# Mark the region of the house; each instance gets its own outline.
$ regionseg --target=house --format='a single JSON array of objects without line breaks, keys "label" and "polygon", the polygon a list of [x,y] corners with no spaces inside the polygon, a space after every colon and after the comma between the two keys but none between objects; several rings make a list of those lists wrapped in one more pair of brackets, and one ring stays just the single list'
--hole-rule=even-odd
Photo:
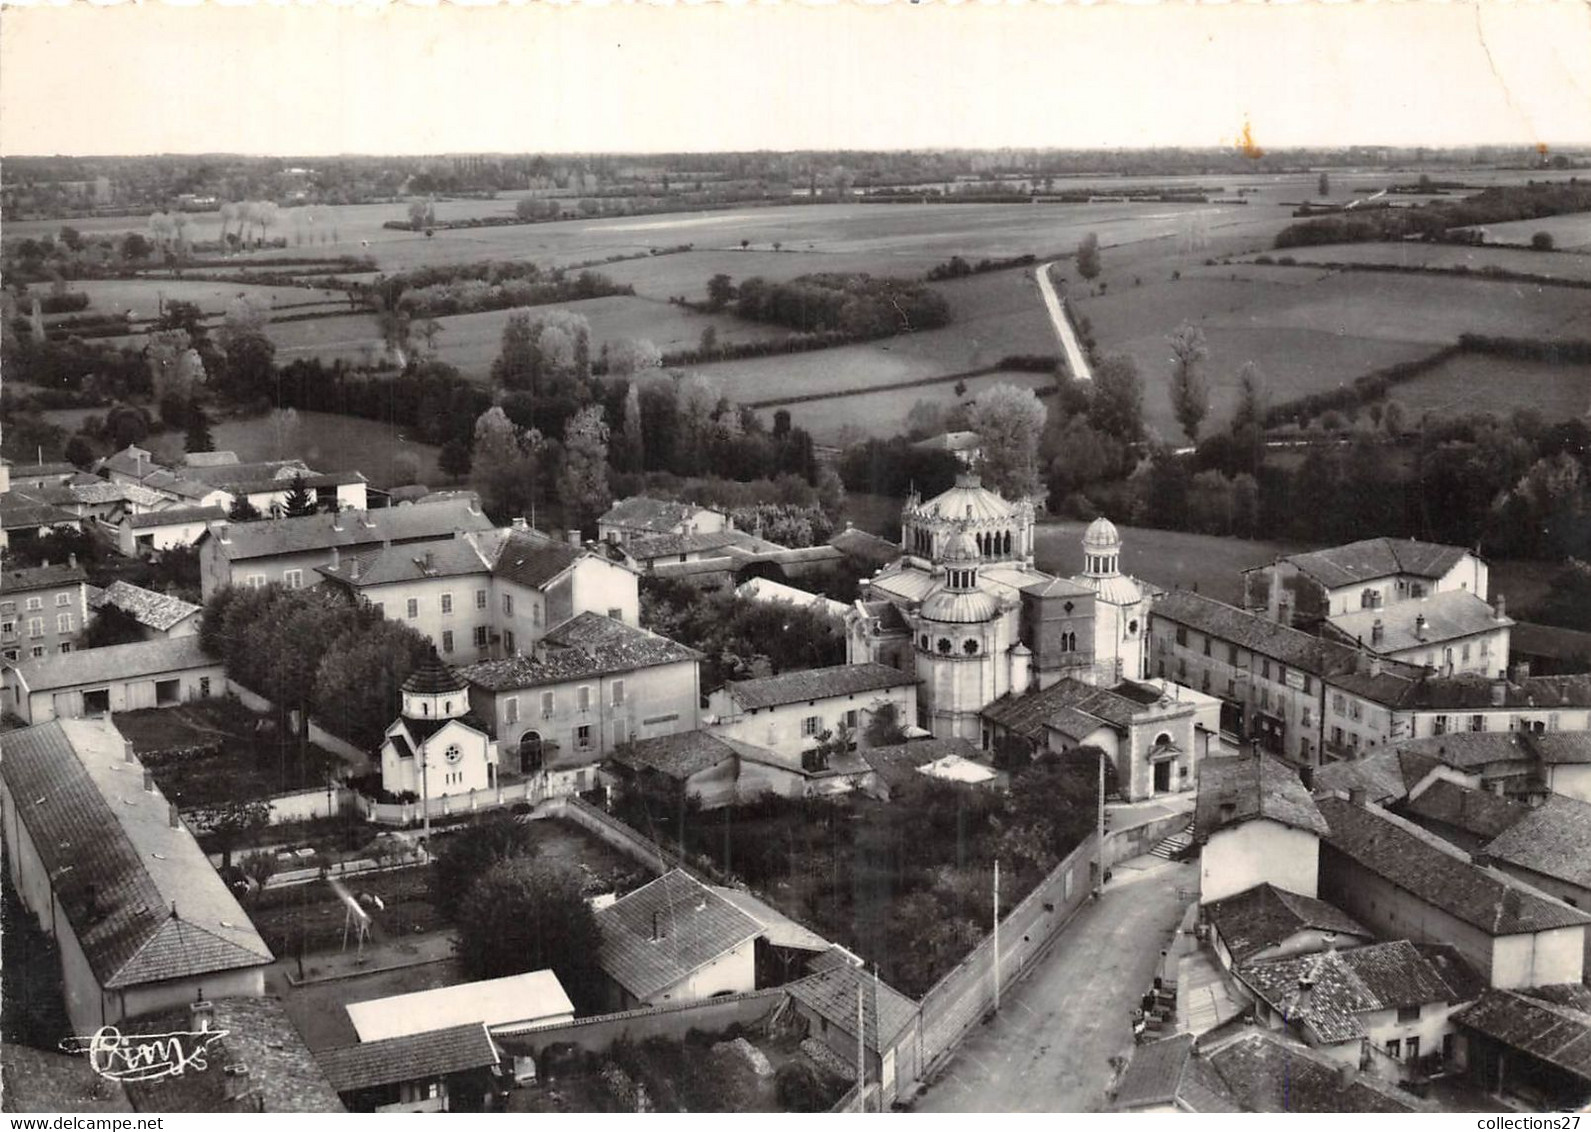
[{"label": "house", "polygon": [[756,922],[761,933],[755,942],[755,981],[757,989],[782,986],[809,972],[816,961],[831,951],[834,945],[747,891],[725,886],[712,886],[712,891]]},{"label": "house", "polygon": [[85,1114],[130,1113],[134,1111],[122,1083],[99,1075],[86,1058],[51,1050],[47,1051],[8,1042],[0,1043],[0,1111],[8,1113],[41,1113],[65,1110]]},{"label": "house", "polygon": [[752,578],[736,587],[735,596],[746,600],[770,603],[785,603],[801,608],[809,609],[829,617],[839,624],[843,621],[850,608],[845,604],[817,594],[765,578]]},{"label": "house", "polygon": [[452,1112],[485,1111],[501,1058],[484,1024],[472,1023],[448,1028],[317,1051],[315,1056],[323,1072],[348,1109],[355,1112]]},{"label": "house", "polygon": [[694,798],[706,809],[732,804],[737,800],[738,748],[707,731],[696,730],[642,739],[617,747],[612,758],[622,789],[638,789],[653,795],[660,793],[679,800]]},{"label": "house", "polygon": [[1201,770],[1195,814],[1195,836],[1201,847],[1200,904],[1209,904],[1266,882],[1301,896],[1316,897],[1319,878],[1319,842],[1329,831],[1328,824],[1293,768],[1273,757],[1257,751],[1255,755],[1207,760]]},{"label": "house", "polygon": [[113,483],[150,489],[179,507],[230,507],[235,497],[222,487],[195,479],[178,470],[164,467],[155,460],[152,453],[135,445],[130,445],[125,449],[97,461],[93,468],[94,473]]},{"label": "house", "polygon": [[916,723],[916,681],[911,675],[881,664],[863,663],[787,672],[771,677],[733,681],[708,696],[708,709],[714,734],[755,744],[796,760],[828,737],[844,730],[859,736],[884,704],[893,704],[898,725],[909,726]]},{"label": "house", "polygon": [[365,510],[368,505],[365,476],[355,471],[323,473],[309,468],[299,460],[245,463],[189,464],[178,472],[185,479],[228,494],[228,507],[234,501],[245,500],[262,515],[279,515],[286,506],[290,494],[301,482],[317,510]]},{"label": "house", "polygon": [[726,512],[692,504],[656,499],[644,496],[634,496],[618,502],[598,519],[598,536],[600,541],[627,547],[632,541],[660,535],[693,533],[712,534],[731,529],[732,525]]},{"label": "house", "polygon": [[1488,677],[1505,677],[1509,660],[1510,632],[1514,622],[1507,616],[1501,598],[1495,607],[1468,590],[1453,590],[1387,606],[1356,610],[1329,616],[1321,625],[1323,637],[1365,649],[1379,656],[1429,668],[1446,675],[1466,673]]},{"label": "house", "polygon": [[1416,1111],[1423,1107],[1415,1098],[1371,1074],[1358,1073],[1301,1044],[1266,1030],[1246,1030],[1226,1041],[1213,1044],[1203,1055],[1225,1088],[1224,1093],[1239,1111],[1275,1113],[1402,1113]]},{"label": "house", "polygon": [[580,613],[595,612],[632,625],[639,623],[638,581],[634,571],[518,523],[503,530],[467,531],[453,540],[374,547],[351,554],[335,553],[332,562],[316,570],[323,580],[368,603],[393,620],[403,620],[429,638],[444,658],[473,661],[512,656],[529,648],[552,627]]},{"label": "house", "polygon": [[1194,1035],[1184,1033],[1137,1046],[1114,1091],[1112,1111],[1152,1114],[1237,1112],[1242,1111],[1206,1057],[1197,1056]]},{"label": "house", "polygon": [[71,502],[62,499],[59,503],[84,519],[93,519],[104,528],[114,529],[124,516],[143,513],[169,507],[171,500],[157,492],[139,485],[119,484],[88,476],[87,482],[67,484],[65,491]]},{"label": "house", "polygon": [[1189,791],[1195,786],[1198,748],[1194,724],[1196,708],[1192,702],[1182,702],[1158,688],[1126,680],[1113,688],[1097,687],[1069,677],[1021,696],[1007,693],[983,709],[985,749],[996,749],[1011,738],[1025,742],[1033,751],[1067,751],[1087,746],[1100,749],[1114,766],[1121,792],[1128,801],[1142,801],[1152,796]]},{"label": "house", "polygon": [[89,649],[4,666],[3,708],[30,725],[48,720],[100,716],[115,712],[174,706],[191,700],[215,697],[225,692],[225,672],[222,662],[206,655],[196,635]]},{"label": "house", "polygon": [[1247,964],[1322,952],[1334,948],[1350,948],[1373,942],[1373,934],[1348,915],[1327,902],[1264,883],[1205,905],[1201,911],[1205,923],[1209,924],[1211,945],[1223,966],[1229,969]]},{"label": "house", "polygon": [[925,770],[937,761],[949,757],[960,757],[969,761],[978,758],[978,749],[965,739],[956,738],[947,740],[921,739],[893,745],[866,748],[859,752],[874,774],[868,791],[885,802],[911,787],[927,782],[930,776]]},{"label": "house", "polygon": [[[1476,852],[1475,861],[1491,866],[1575,908],[1591,911],[1591,804],[1561,795],[1550,795],[1538,808],[1527,808],[1505,829]],[[1591,970],[1591,929],[1587,933],[1587,970]]]},{"label": "house", "polygon": [[1334,762],[1313,771],[1313,793],[1348,797],[1355,792],[1361,792],[1367,800],[1378,805],[1387,806],[1400,802],[1435,781],[1444,780],[1467,786],[1478,785],[1481,777],[1447,765],[1434,756],[1411,749],[1412,744],[1402,744],[1396,747],[1382,747],[1357,760]]},{"label": "house", "polygon": [[64,1002],[75,1033],[86,1035],[103,1026],[208,998],[258,997],[264,994],[264,969],[275,959],[196,841],[116,728],[107,720],[62,720],[8,732],[0,768],[0,815],[11,879],[23,905],[59,948]]},{"label": "house", "polygon": [[1464,590],[1483,600],[1489,596],[1489,570],[1485,561],[1464,548],[1409,540],[1378,537],[1341,546],[1276,558],[1271,564],[1244,571],[1245,607],[1264,610],[1269,619],[1285,625],[1313,626],[1325,618],[1358,610],[1388,609],[1399,602]]},{"label": "house", "polygon": [[633,537],[622,545],[623,553],[630,564],[644,572],[649,572],[661,565],[671,563],[687,563],[726,557],[739,558],[761,552],[786,549],[770,542],[730,527],[715,531],[691,531],[649,535],[645,537]]},{"label": "house", "polygon": [[1532,811],[1526,803],[1444,779],[1431,782],[1426,788],[1412,793],[1402,802],[1389,807],[1392,811],[1467,852],[1471,852],[1500,835]]},{"label": "house", "polygon": [[117,548],[122,554],[131,557],[194,545],[208,529],[210,522],[226,520],[228,512],[224,507],[212,505],[178,506],[121,515],[114,525]]},{"label": "house", "polygon": [[[922,1019],[916,1003],[852,962],[839,960],[784,988],[795,1014],[807,1023],[809,1037],[817,1041],[855,1074],[859,1050],[865,1053],[865,1080],[879,1085],[881,1106],[888,1107],[896,1097],[909,1092],[924,1070],[920,1060]],[[857,1033],[860,1016],[862,1033]]]},{"label": "house", "polygon": [[1459,732],[1401,742],[1397,749],[1402,755],[1432,759],[1472,785],[1478,785],[1493,792],[1529,801],[1538,801],[1550,793],[1591,802],[1591,733],[1584,731],[1541,732],[1522,730]]},{"label": "house", "polygon": [[464,666],[459,673],[468,683],[471,708],[502,747],[506,770],[550,774],[554,789],[584,789],[596,783],[595,766],[624,742],[696,730],[700,714],[699,653],[670,639],[588,611],[556,625],[528,653]]},{"label": "house", "polygon": [[776,750],[731,738],[725,739],[738,753],[737,798],[748,802],[768,793],[789,798],[830,796],[873,789],[873,774],[871,768],[858,751],[834,749],[834,740],[827,749],[812,748],[798,753]]},{"label": "house", "polygon": [[204,1042],[205,1057],[179,1075],[126,1083],[127,1092],[139,1112],[262,1113],[298,1113],[345,1112],[344,1106],[277,997],[222,997],[184,1004],[122,1026],[123,1033],[135,1043],[140,1035],[166,1035],[182,1032],[207,1036],[191,1039]]},{"label": "house", "polygon": [[846,562],[864,575],[873,573],[899,559],[903,553],[900,546],[879,536],[855,527],[848,520],[845,528],[831,537],[828,544],[841,552]]},{"label": "house", "polygon": [[694,1002],[720,995],[748,992],[756,988],[754,940],[763,932],[760,924],[729,901],[677,868],[596,912],[602,939],[598,961],[609,983],[609,1006],[613,1011]]},{"label": "house", "polygon": [[78,515],[57,505],[42,503],[20,492],[8,492],[0,496],[0,549],[9,548],[13,542],[23,543],[45,537],[57,531],[81,532],[83,525]]},{"label": "house", "polygon": [[1591,1011],[1538,996],[1544,992],[1520,992],[1489,988],[1476,1003],[1454,1015],[1453,1020],[1466,1040],[1468,1073],[1472,1083],[1488,1092],[1518,1099],[1531,1111],[1582,1111],[1591,1101]]},{"label": "house", "polygon": [[79,473],[79,469],[69,462],[51,462],[27,464],[11,464],[7,462],[6,468],[7,480],[0,490],[9,491],[63,486]]},{"label": "house", "polygon": [[1413,824],[1377,808],[1335,798],[1322,798],[1316,802],[1329,827],[1322,840],[1319,859],[1319,894],[1383,936],[1450,944],[1495,987],[1514,988],[1580,981],[1584,970],[1585,933],[1591,917],[1502,873],[1473,864],[1463,852]]},{"label": "house", "polygon": [[494,789],[498,784],[499,756],[497,743],[490,738],[482,721],[472,713],[467,681],[437,658],[434,648],[429,657],[410,673],[401,687],[401,716],[387,728],[379,754],[382,788],[390,794],[415,794],[427,805],[430,799]]},{"label": "house", "polygon": [[483,1024],[492,1035],[573,1020],[574,1007],[554,972],[545,969],[491,979],[480,980],[348,1004],[345,1009],[362,1043],[409,1036],[467,1025]]},{"label": "house", "polygon": [[272,581],[295,589],[315,582],[316,567],[332,565],[339,556],[390,546],[404,546],[410,549],[421,544],[451,540],[469,531],[481,532],[492,529],[491,521],[464,501],[385,509],[374,512],[355,511],[238,523],[216,519],[196,541],[200,555],[202,595],[205,601],[227,585],[262,586]]},{"label": "house", "polygon": [[1442,1052],[1445,1061],[1453,1058],[1451,1012],[1464,1003],[1424,956],[1406,939],[1343,950],[1329,949],[1319,953],[1245,964],[1236,969],[1239,981],[1255,996],[1257,1020],[1273,1029],[1287,1029],[1313,1049],[1340,1065],[1364,1069],[1391,1081],[1407,1080],[1421,1056]]},{"label": "house", "polygon": [[87,575],[72,555],[67,563],[7,569],[0,576],[0,647],[7,662],[34,660],[72,651],[87,626]]},{"label": "house", "polygon": [[1568,674],[1591,671],[1591,632],[1587,632],[1521,621],[1517,621],[1511,630],[1510,649],[1510,661],[1529,663],[1531,670],[1543,675]]},{"label": "house", "polygon": [[202,608],[169,594],[162,594],[119,580],[89,596],[89,607],[96,615],[107,609],[115,609],[133,619],[138,624],[144,640],[167,639],[192,636],[198,632]]}]

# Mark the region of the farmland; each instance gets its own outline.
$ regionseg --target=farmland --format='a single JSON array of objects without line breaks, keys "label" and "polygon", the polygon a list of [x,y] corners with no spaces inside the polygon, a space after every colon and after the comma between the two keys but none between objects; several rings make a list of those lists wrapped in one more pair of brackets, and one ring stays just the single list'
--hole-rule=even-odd
[{"label": "farmland", "polygon": [[1551,234],[1558,249],[1577,249],[1583,253],[1591,250],[1591,215],[1577,214],[1487,225],[1487,237],[1490,242],[1528,245],[1535,232],[1545,231]]},{"label": "farmland", "polygon": [[1591,365],[1560,365],[1467,354],[1449,359],[1436,368],[1396,388],[1393,395],[1417,416],[1427,411],[1445,415],[1486,411],[1505,417],[1518,408],[1529,408],[1549,421],[1574,419],[1591,410]]},{"label": "farmland", "polygon": [[1397,242],[1310,246],[1287,249],[1285,255],[1301,265],[1333,263],[1386,265],[1447,270],[1458,268],[1479,273],[1491,268],[1558,279],[1581,281],[1591,280],[1591,255],[1564,251],[1546,254],[1517,247],[1501,247],[1490,244],[1478,246],[1402,241]]}]

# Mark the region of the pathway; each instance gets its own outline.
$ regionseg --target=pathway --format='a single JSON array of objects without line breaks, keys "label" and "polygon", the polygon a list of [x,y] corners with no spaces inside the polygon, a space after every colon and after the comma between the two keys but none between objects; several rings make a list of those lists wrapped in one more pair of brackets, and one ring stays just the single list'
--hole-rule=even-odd
[{"label": "pathway", "polygon": [[1069,371],[1075,380],[1092,382],[1092,373],[1063,304],[1056,291],[1050,276],[1050,268],[1054,266],[1053,262],[1035,267],[1034,275],[1057,335],[1063,347]]}]

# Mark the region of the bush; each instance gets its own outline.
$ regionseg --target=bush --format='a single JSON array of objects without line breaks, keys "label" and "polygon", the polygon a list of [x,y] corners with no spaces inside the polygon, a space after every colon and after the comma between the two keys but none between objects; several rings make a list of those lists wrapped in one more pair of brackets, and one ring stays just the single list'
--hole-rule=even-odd
[{"label": "bush", "polygon": [[775,1076],[775,1093],[781,1109],[787,1112],[826,1112],[835,1102],[835,1090],[827,1086],[816,1067],[804,1061],[793,1061],[781,1066]]},{"label": "bush", "polygon": [[1555,246],[1554,238],[1550,232],[1544,231],[1538,231],[1532,235],[1530,245],[1533,250],[1542,251],[1552,251]]},{"label": "bush", "polygon": [[65,292],[60,294],[51,294],[40,299],[40,309],[42,314],[53,314],[66,313],[84,310],[91,304],[89,294],[82,292]]}]

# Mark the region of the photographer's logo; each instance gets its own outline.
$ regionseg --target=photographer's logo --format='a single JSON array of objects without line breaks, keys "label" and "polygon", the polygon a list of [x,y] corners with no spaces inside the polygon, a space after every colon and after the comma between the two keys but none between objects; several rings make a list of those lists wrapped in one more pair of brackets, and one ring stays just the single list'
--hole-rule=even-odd
[{"label": "photographer's logo", "polygon": [[223,1030],[182,1031],[154,1034],[123,1035],[115,1026],[103,1026],[90,1037],[70,1037],[60,1042],[60,1048],[67,1053],[86,1053],[92,1068],[102,1077],[120,1082],[153,1081],[184,1075],[189,1069],[202,1072],[208,1068],[208,1047],[228,1034]]}]

